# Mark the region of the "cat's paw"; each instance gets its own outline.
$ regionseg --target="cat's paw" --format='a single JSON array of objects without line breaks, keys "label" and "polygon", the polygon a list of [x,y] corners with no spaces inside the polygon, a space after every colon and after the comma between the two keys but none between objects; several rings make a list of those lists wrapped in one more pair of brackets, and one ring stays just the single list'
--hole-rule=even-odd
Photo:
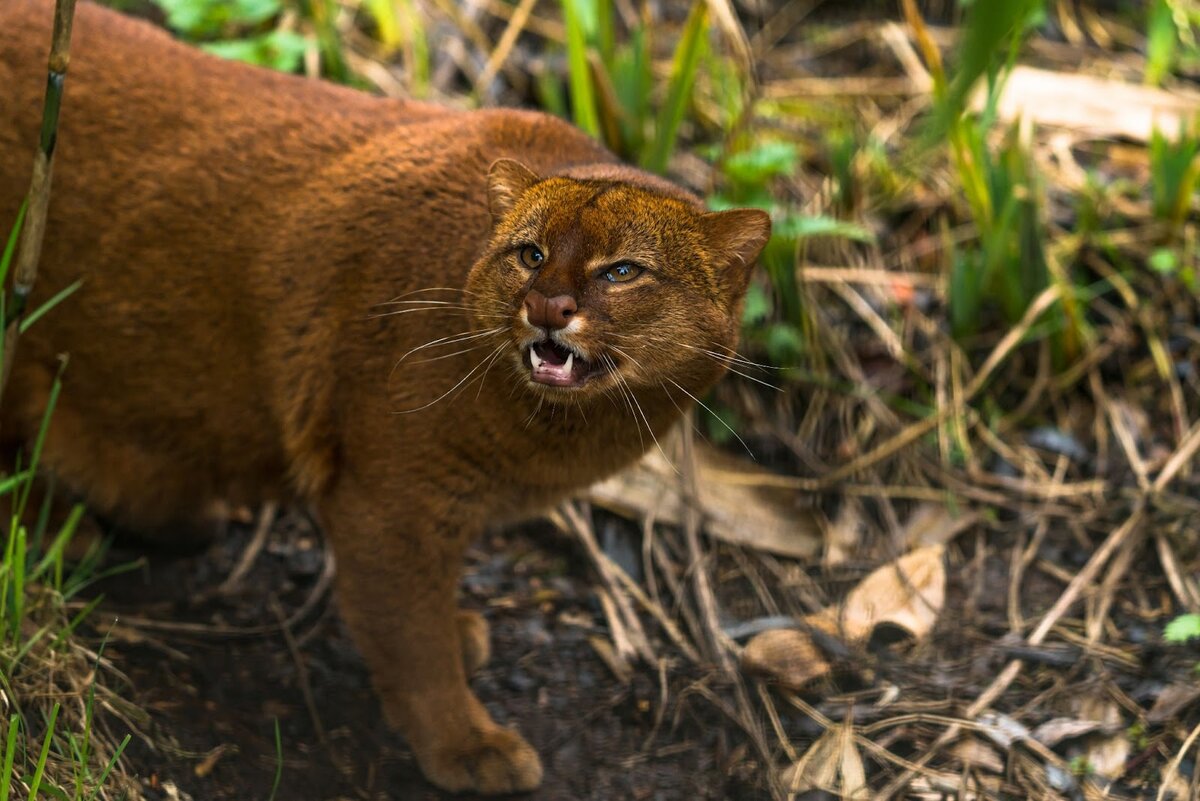
[{"label": "cat's paw", "polygon": [[426,754],[418,754],[418,761],[426,778],[443,789],[453,792],[471,791],[487,795],[531,791],[539,786],[542,776],[542,766],[536,752],[518,733],[497,726],[483,731],[476,731],[465,742],[435,747]]},{"label": "cat's paw", "polygon": [[468,610],[460,610],[457,614],[456,622],[461,646],[463,666],[468,676],[474,673],[485,665],[490,660],[489,628],[488,623],[480,613]]}]

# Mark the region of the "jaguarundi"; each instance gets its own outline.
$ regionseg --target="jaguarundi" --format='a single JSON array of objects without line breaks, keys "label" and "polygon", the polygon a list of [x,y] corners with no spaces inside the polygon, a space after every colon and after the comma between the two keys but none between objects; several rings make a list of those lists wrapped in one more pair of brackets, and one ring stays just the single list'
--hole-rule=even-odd
[{"label": "jaguarundi", "polygon": [[[707,212],[697,197],[665,180],[627,166],[572,125],[541,113],[500,109],[463,112],[425,103],[379,98],[337,86],[221,60],[177,43],[159,29],[84,1],[77,9],[45,244],[31,309],[82,277],[82,287],[22,335],[0,416],[0,432],[9,448],[35,436],[63,352],[70,356],[41,463],[97,513],[135,531],[170,536],[202,517],[215,499],[250,505],[274,499],[313,508],[336,555],[338,607],[367,663],[388,720],[403,733],[427,779],[447,790],[498,793],[535,789],[543,773],[537,754],[521,736],[493,721],[466,682],[487,655],[487,628],[480,614],[459,610],[455,596],[464,548],[483,527],[547,507],[639,458],[721,374],[736,344],[741,305],[753,265],[770,234],[769,216],[758,210]],[[51,0],[0,0],[0,221],[13,221],[27,189],[40,122],[53,8]]]}]

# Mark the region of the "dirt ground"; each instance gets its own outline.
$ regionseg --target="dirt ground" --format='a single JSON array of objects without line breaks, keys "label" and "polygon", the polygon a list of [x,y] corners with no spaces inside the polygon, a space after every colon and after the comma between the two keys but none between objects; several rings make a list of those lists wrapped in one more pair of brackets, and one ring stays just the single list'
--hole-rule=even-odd
[{"label": "dirt ground", "polygon": [[[200,555],[182,556],[151,553],[144,568],[108,581],[101,589],[108,599],[96,622],[118,618],[109,652],[132,681],[132,699],[151,715],[145,735],[131,744],[132,769],[142,777],[149,798],[213,800],[268,799],[278,764],[274,739],[274,719],[281,730],[282,773],[276,798],[291,801],[354,799],[422,801],[453,797],[425,783],[401,738],[385,727],[364,666],[329,598],[323,598],[308,618],[295,624],[290,645],[281,633],[234,636],[228,628],[275,626],[303,605],[318,584],[324,560],[319,538],[305,516],[289,511],[280,514],[269,541],[237,593],[221,599],[202,599],[231,571],[251,537],[251,525],[235,525],[228,536]],[[701,698],[683,693],[699,676],[672,668],[662,686],[649,668],[636,674],[628,685],[618,681],[588,642],[601,618],[580,552],[545,526],[533,526],[487,537],[470,554],[463,589],[464,605],[484,611],[493,632],[493,660],[473,679],[473,687],[498,721],[517,726],[543,756],[547,780],[531,799],[754,799],[770,797],[745,761],[741,735]],[[197,631],[156,630],[140,619],[197,626]]]}]

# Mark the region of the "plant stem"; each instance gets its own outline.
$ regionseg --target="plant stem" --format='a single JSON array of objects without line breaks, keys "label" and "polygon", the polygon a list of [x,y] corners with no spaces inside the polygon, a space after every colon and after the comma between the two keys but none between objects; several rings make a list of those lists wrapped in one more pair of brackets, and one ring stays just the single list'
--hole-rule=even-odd
[{"label": "plant stem", "polygon": [[37,267],[42,248],[49,202],[54,152],[57,138],[59,113],[69,61],[69,50],[76,0],[56,0],[54,23],[39,145],[37,150],[28,198],[28,208],[23,224],[13,283],[13,304],[9,321],[3,337],[3,364],[0,373],[0,398],[8,381],[19,332],[19,326],[37,275]]}]

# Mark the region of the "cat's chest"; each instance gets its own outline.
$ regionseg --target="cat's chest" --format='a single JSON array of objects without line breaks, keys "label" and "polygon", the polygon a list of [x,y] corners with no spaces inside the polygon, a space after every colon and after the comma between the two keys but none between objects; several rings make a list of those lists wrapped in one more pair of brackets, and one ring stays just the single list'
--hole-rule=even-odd
[{"label": "cat's chest", "polygon": [[595,415],[573,419],[558,419],[573,412],[559,409],[552,412],[542,411],[548,418],[526,427],[522,426],[517,436],[506,439],[504,454],[497,454],[497,463],[505,465],[504,471],[494,475],[493,480],[500,494],[521,503],[531,501],[535,503],[550,502],[574,493],[610,475],[638,459],[662,432],[648,430],[645,423],[635,427],[631,421]]}]

